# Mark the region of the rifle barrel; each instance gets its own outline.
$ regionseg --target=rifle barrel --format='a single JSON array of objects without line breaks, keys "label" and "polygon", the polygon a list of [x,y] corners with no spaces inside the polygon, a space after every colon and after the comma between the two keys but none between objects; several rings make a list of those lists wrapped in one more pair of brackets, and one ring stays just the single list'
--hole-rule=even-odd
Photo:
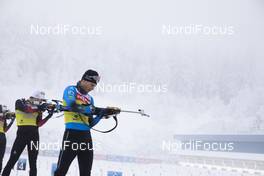
[{"label": "rifle barrel", "polygon": [[146,115],[143,110],[134,111],[126,110],[121,110],[121,112],[132,113],[141,114],[139,115],[150,117],[147,113]]}]

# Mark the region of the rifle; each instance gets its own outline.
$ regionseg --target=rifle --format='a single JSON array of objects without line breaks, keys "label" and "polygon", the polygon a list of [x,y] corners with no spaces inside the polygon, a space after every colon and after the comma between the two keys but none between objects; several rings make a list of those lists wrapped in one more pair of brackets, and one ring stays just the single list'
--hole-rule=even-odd
[{"label": "rifle", "polygon": [[8,111],[4,113],[4,115],[5,119],[10,120],[14,120],[15,118],[15,112]]},{"label": "rifle", "polygon": [[[91,107],[92,111],[92,113],[90,114],[83,114],[87,116],[99,115],[105,119],[107,119],[111,117],[114,119],[116,124],[115,125],[112,129],[106,131],[102,131],[94,129],[87,124],[86,124],[82,118],[81,119],[89,128],[102,133],[108,133],[112,131],[118,126],[118,122],[117,115],[121,113],[121,112],[125,113],[129,113],[138,114],[142,116],[150,117],[150,115],[146,114],[143,109],[138,109],[138,111],[124,110],[120,109],[122,108],[114,107],[108,107],[104,108],[98,107]],[[49,108],[54,110],[53,111],[53,112],[58,113],[66,111],[73,111],[67,107],[62,105],[62,101],[53,99],[52,101],[51,99],[51,103],[47,103],[47,111]],[[62,116],[64,114],[57,116],[57,118]],[[78,113],[81,114],[83,113]]]},{"label": "rifle", "polygon": [[[100,113],[100,111],[104,110],[106,111],[104,115],[107,116],[112,115],[116,115],[122,112],[127,113],[139,114],[139,115],[143,116],[150,117],[150,115],[146,114],[143,109],[138,109],[138,111],[124,110],[117,107],[108,107],[104,108],[98,107],[92,107],[93,114],[83,114],[86,115],[99,115]],[[60,100],[56,100],[54,99],[50,101],[54,103],[48,103],[47,110],[53,108],[55,113],[56,111],[57,113],[65,111],[72,111],[67,107],[62,105],[62,101]]]},{"label": "rifle", "polygon": [[11,119],[9,120],[14,120],[15,116],[15,113],[10,111],[10,110],[6,108],[8,107],[4,105],[0,105],[1,106],[0,111],[1,109],[0,113],[1,111],[0,115],[6,119],[8,120]]}]

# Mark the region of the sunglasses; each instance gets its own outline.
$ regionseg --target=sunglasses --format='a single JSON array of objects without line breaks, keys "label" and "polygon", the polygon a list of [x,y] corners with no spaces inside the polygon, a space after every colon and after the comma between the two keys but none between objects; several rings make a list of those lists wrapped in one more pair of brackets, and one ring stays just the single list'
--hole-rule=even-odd
[{"label": "sunglasses", "polygon": [[83,78],[83,79],[87,81],[93,82],[97,84],[100,80],[100,76],[88,76],[88,75]]}]

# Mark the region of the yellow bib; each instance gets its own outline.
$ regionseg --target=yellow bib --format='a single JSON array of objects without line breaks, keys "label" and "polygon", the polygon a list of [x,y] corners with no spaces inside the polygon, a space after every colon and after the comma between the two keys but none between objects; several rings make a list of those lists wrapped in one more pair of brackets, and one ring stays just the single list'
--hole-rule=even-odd
[{"label": "yellow bib", "polygon": [[26,113],[19,110],[16,110],[16,120],[17,126],[37,126],[37,120],[38,112],[32,113]]},{"label": "yellow bib", "polygon": [[[64,111],[64,120],[66,124],[69,123],[74,123],[85,124],[89,125],[89,116],[86,116],[82,114],[76,112],[68,111]],[[77,105],[81,105],[81,102],[77,100],[76,103]],[[63,100],[63,105],[66,106],[66,102],[64,101]]]},{"label": "yellow bib", "polygon": [[4,121],[0,120],[0,133],[5,133],[4,128]]}]

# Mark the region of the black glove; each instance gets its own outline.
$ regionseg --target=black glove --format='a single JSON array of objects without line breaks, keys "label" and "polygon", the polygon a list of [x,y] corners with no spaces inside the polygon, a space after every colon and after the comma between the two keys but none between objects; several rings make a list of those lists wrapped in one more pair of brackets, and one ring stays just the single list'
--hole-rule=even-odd
[{"label": "black glove", "polygon": [[14,120],[15,118],[15,113],[13,112],[7,112],[5,116],[6,116],[6,119]]},{"label": "black glove", "polygon": [[94,107],[93,114],[96,115],[105,116],[105,118],[109,118],[111,115],[115,115],[120,113],[121,111],[121,109],[120,108],[112,107],[102,108]]},{"label": "black glove", "polygon": [[121,111],[121,109],[116,107],[108,107],[106,108],[106,112],[107,114],[105,115],[115,115],[120,113]]},{"label": "black glove", "polygon": [[106,109],[104,108],[98,108],[96,114],[93,114],[99,116],[102,118],[106,118],[105,117],[107,113]]},{"label": "black glove", "polygon": [[44,103],[38,106],[38,108],[39,110],[43,112],[48,109],[48,104],[46,103]]},{"label": "black glove", "polygon": [[55,106],[52,107],[47,109],[49,115],[53,115],[55,108]]},{"label": "black glove", "polygon": [[102,116],[106,119],[110,118],[111,116],[119,114],[121,111],[119,108],[113,107],[109,107],[105,108],[102,108],[100,114],[102,114]]}]

